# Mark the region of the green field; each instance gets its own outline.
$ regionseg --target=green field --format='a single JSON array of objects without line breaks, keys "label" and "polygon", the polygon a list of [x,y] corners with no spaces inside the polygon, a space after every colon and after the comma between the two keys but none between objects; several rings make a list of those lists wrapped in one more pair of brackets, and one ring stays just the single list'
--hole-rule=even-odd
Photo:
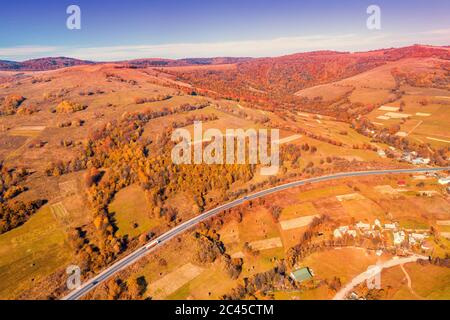
[{"label": "green field", "polygon": [[151,208],[146,199],[144,191],[138,185],[133,185],[118,192],[114,200],[109,206],[109,210],[114,216],[118,229],[117,234],[120,236],[127,235],[130,237],[135,237],[154,228],[158,223],[157,219],[151,217]]},{"label": "green field", "polygon": [[62,228],[51,212],[50,208],[47,205],[40,210],[23,225],[0,236],[0,299],[11,299],[15,297],[23,291],[31,287],[40,280],[60,269],[65,267],[69,263],[72,256],[67,237]]},{"label": "green field", "polygon": [[317,199],[330,197],[338,195],[342,195],[351,193],[355,193],[352,189],[345,185],[337,185],[339,186],[334,186],[319,188],[317,188],[305,191],[299,193],[298,199],[302,201],[308,201],[317,200]]},{"label": "green field", "polygon": [[306,203],[297,204],[289,206],[283,209],[279,219],[280,221],[292,219],[305,216],[309,216],[318,214],[317,210],[313,205],[311,202],[304,202]]}]

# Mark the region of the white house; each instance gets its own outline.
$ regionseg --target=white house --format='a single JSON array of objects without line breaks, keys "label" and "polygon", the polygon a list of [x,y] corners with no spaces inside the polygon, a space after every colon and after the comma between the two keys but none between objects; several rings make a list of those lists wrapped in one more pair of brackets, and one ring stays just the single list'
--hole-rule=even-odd
[{"label": "white house", "polygon": [[412,233],[410,236],[417,241],[422,241],[426,239],[427,237],[427,235],[426,234],[416,233]]},{"label": "white house", "polygon": [[386,223],[388,224],[384,224],[384,228],[390,230],[395,230],[396,228],[396,224],[394,223]]},{"label": "white house", "polygon": [[377,152],[380,157],[385,158],[386,156],[386,154],[384,150],[380,149],[379,148]]},{"label": "white house", "polygon": [[377,227],[382,228],[381,223],[378,219],[375,219],[374,224],[372,227],[374,228]]},{"label": "white house", "polygon": [[428,158],[423,158],[419,157],[414,159],[413,158],[412,163],[416,165],[423,164],[428,164],[430,163],[430,159]]},{"label": "white house", "polygon": [[439,184],[444,185],[449,184],[450,182],[450,176],[445,178],[440,178],[438,181]]},{"label": "white house", "polygon": [[374,238],[378,236],[379,236],[379,232],[378,231],[374,231],[368,230],[364,232],[364,235],[368,237],[369,237],[369,236]]},{"label": "white house", "polygon": [[356,230],[349,230],[348,229],[347,234],[355,238],[357,235],[357,234]]},{"label": "white house", "polygon": [[393,233],[394,239],[394,243],[395,245],[399,245],[403,243],[405,240],[405,236],[406,236],[404,231],[398,231],[400,232],[395,232]]},{"label": "white house", "polygon": [[413,234],[409,234],[408,240],[411,245],[413,245],[417,243],[422,243],[427,237],[427,235],[426,234],[412,233]]},{"label": "white house", "polygon": [[340,230],[339,229],[335,229],[333,233],[334,238],[342,238],[342,234]]},{"label": "white house", "polygon": [[370,227],[370,224],[361,222],[358,222],[356,225],[356,227],[362,230],[366,230],[370,229],[371,225]]}]

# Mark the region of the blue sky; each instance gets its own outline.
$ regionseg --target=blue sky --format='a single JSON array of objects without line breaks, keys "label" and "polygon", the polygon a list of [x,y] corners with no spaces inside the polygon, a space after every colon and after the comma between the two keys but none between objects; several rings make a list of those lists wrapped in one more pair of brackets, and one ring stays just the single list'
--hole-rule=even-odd
[{"label": "blue sky", "polygon": [[[54,0],[17,0],[13,1],[2,1],[0,15],[0,59],[17,60],[48,56],[66,56],[96,60],[117,60],[148,57],[165,57],[170,58],[220,56],[273,56],[297,52],[328,49],[354,51],[407,45],[417,43],[440,45],[450,45],[450,0],[370,0],[341,0],[337,1],[311,0],[226,0],[136,0],[128,1],[74,0],[70,1]],[[366,26],[366,7],[376,3],[381,9],[381,30],[368,30]],[[66,28],[66,8],[73,3],[81,8],[81,30],[70,30]]]}]

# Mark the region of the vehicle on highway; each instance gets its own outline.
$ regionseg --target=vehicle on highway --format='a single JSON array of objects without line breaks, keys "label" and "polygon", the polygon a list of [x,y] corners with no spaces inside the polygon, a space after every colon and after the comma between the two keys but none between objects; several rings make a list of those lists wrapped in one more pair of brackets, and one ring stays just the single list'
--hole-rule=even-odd
[{"label": "vehicle on highway", "polygon": [[146,249],[149,249],[161,243],[161,240],[155,240],[145,246]]}]

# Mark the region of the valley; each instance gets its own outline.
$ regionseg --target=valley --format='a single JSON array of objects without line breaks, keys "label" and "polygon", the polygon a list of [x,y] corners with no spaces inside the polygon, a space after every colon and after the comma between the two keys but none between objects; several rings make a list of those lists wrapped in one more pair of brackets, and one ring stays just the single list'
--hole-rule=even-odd
[{"label": "valley", "polygon": [[[450,219],[448,177],[450,173],[450,55],[448,47],[417,46],[352,53],[323,51],[268,58],[142,59],[111,62],[97,62],[65,58],[38,59],[17,63],[0,61],[0,253],[0,299],[211,299],[332,299],[337,292],[372,265],[400,257],[416,255],[427,258],[383,269],[381,276],[387,284],[376,290],[360,284],[351,290],[353,299],[395,299],[412,297],[447,299],[449,289]],[[171,135],[178,129],[185,129],[192,134],[200,121],[204,132],[209,129],[279,130],[279,170],[273,175],[261,174],[264,164],[251,162],[212,164],[174,164],[170,154],[176,144]],[[72,294],[66,285],[66,268],[71,265],[80,266],[82,281],[89,288]],[[423,275],[428,272],[440,289],[433,293]],[[211,141],[193,139],[192,143],[207,147]],[[96,278],[108,271],[108,277]]]}]

